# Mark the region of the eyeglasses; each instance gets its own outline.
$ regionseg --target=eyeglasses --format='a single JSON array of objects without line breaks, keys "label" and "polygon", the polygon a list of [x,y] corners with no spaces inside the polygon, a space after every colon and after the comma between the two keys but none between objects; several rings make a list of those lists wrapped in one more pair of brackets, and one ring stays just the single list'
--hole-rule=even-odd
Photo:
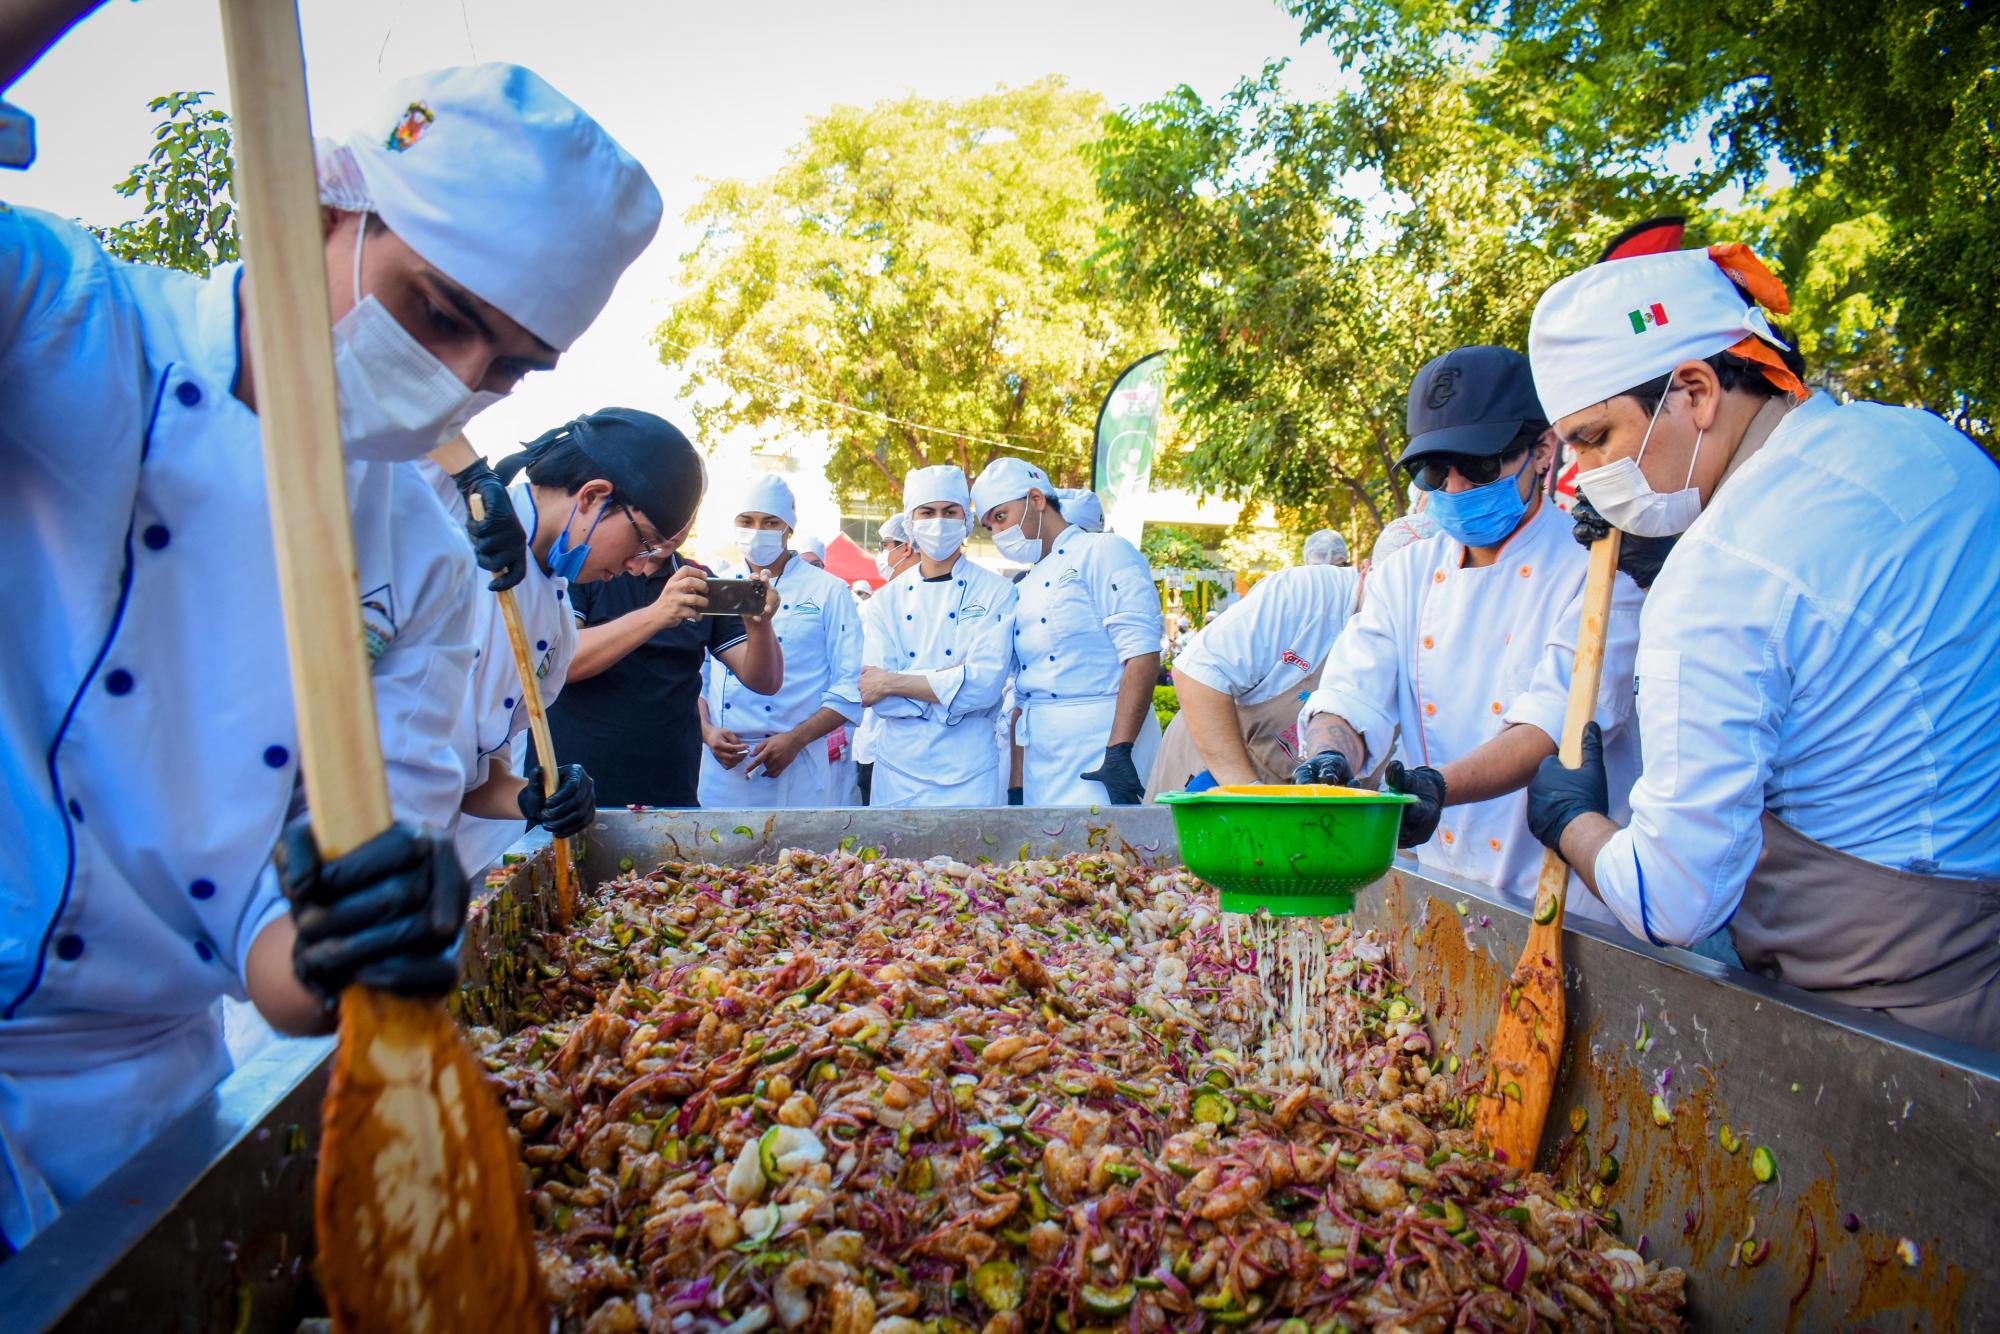
[{"label": "eyeglasses", "polygon": [[1445,486],[1453,470],[1475,486],[1489,485],[1504,474],[1509,463],[1529,452],[1526,444],[1509,445],[1500,455],[1475,456],[1445,453],[1426,455],[1408,465],[1407,471],[1418,489],[1427,492],[1437,491]]},{"label": "eyeglasses", "polygon": [[663,553],[664,539],[648,539],[639,526],[630,506],[621,506],[621,511],[632,526],[639,547],[632,559],[654,559]]}]

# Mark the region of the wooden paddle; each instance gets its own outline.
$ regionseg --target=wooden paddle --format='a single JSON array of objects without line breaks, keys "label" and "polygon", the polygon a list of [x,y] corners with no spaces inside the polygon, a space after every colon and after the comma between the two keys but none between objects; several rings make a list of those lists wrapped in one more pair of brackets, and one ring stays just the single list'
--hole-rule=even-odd
[{"label": "wooden paddle", "polygon": [[[221,0],[235,135],[235,181],[242,225],[250,343],[305,785],[318,845],[328,858],[351,850],[390,825],[391,816],[361,622],[333,370],[325,265],[297,12],[290,0]],[[339,1046],[324,1107],[316,1202],[320,1280],[338,1329],[539,1332],[548,1326],[537,1284],[521,1161],[483,1073],[441,1005],[353,987],[341,997]]]},{"label": "wooden paddle", "polygon": [[[1528,939],[1512,976],[1490,1047],[1488,1084],[1478,1102],[1475,1124],[1479,1136],[1511,1166],[1526,1170],[1533,1165],[1556,1082],[1566,1024],[1566,1003],[1563,983],[1562,928],[1570,868],[1556,851],[1545,852]],[[1581,764],[1583,729],[1595,714],[1620,541],[1615,529],[1591,546],[1571,682],[1559,753],[1562,763],[1573,768]]]},{"label": "wooden paddle", "polygon": [[[541,768],[544,796],[554,796],[558,786],[557,766],[537,669],[512,588],[496,593],[520,681],[523,700],[529,713],[532,740]],[[558,926],[566,930],[573,918],[576,895],[574,867],[569,840],[561,836],[553,839],[558,899]],[[466,497],[473,521],[484,519],[485,507],[478,494]]]}]

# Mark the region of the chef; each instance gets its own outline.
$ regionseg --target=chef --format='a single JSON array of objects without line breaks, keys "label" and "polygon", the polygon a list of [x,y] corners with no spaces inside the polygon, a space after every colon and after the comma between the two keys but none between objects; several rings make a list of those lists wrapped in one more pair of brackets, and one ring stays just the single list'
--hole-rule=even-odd
[{"label": "chef", "polygon": [[[471,566],[461,537],[408,461],[422,455],[530,370],[550,365],[596,317],[623,267],[651,240],[661,207],[646,173],[580,110],[528,70],[493,64],[407,80],[347,141],[320,144],[329,290],[360,598],[396,827],[361,848],[322,862],[307,838],[292,841],[283,883],[270,867],[282,825],[296,814],[297,749],[238,265],[206,278],[114,261],[75,223],[29,210],[0,208],[0,463],[0,541],[14,577],[8,602],[18,659],[0,686],[1,855],[7,859],[0,909],[0,1234],[18,1247],[227,1072],[217,999],[247,996],[281,1030],[324,1031],[333,1017],[326,1000],[363,969],[370,981],[423,994],[448,990],[465,885],[448,842],[415,822],[444,823],[464,790],[452,733],[472,657]],[[377,908],[356,919],[356,893]],[[29,57],[0,51],[10,71]]]},{"label": "chef", "polygon": [[[607,407],[547,432],[501,463],[496,475],[504,482],[526,471],[509,493],[510,506],[529,526],[527,571],[514,594],[545,707],[562,693],[579,640],[570,588],[644,570],[668,545],[663,534],[679,534],[691,523],[706,484],[702,458],[678,428],[651,412]],[[539,759],[530,745],[515,743],[529,731],[530,716],[504,619],[493,594],[474,590],[476,659],[461,713],[460,745],[469,784],[453,833],[462,866],[475,882],[528,825],[540,825],[559,838],[579,835],[595,816],[594,784],[582,764],[563,764],[556,793],[543,795]],[[472,448],[461,438],[447,443],[419,466],[457,519],[470,518],[453,479],[466,475]]]},{"label": "chef", "polygon": [[797,519],[792,491],[779,475],[759,474],[746,487],[735,516],[737,547],[743,563],[724,575],[770,580],[780,599],[773,623],[783,656],[783,683],[773,696],[755,693],[711,661],[703,702],[709,744],[702,761],[698,793],[704,808],[776,807],[816,808],[846,804],[846,792],[835,792],[825,737],[840,726],[860,722],[861,710],[859,682],[862,639],[858,607],[842,580],[801,560],[787,546]]},{"label": "chef", "polygon": [[[1508,348],[1477,346],[1457,349],[1426,364],[1412,383],[1407,412],[1410,441],[1398,463],[1429,494],[1426,510],[1443,529],[1438,537],[1403,548],[1370,571],[1364,602],[1327,655],[1327,666],[1298,719],[1309,761],[1298,769],[1298,781],[1346,785],[1390,755],[1382,784],[1419,798],[1404,811],[1399,844],[1416,849],[1419,865],[1485,884],[1523,907],[1532,902],[1543,852],[1525,827],[1525,787],[1542,758],[1554,752],[1565,712],[1588,555],[1572,540],[1570,522],[1544,494],[1555,445],[1540,411],[1526,357]],[[1610,618],[1598,712],[1617,757],[1613,790],[1623,791],[1637,767],[1630,717],[1639,591],[1620,575]]]},{"label": "chef", "polygon": [[1046,473],[1015,457],[988,463],[972,488],[973,507],[1005,559],[1032,567],[1020,581],[1013,649],[1018,713],[1013,740],[1023,751],[1023,800],[1026,805],[1138,804],[1145,797],[1141,771],[1149,772],[1161,733],[1151,701],[1165,626],[1147,562],[1130,542],[1114,534],[1083,532],[1066,521]]},{"label": "chef", "polygon": [[1246,596],[1186,641],[1173,663],[1174,684],[1180,707],[1166,731],[1151,773],[1149,798],[1163,791],[1202,790],[1210,786],[1289,782],[1300,760],[1296,726],[1300,704],[1317,685],[1331,649],[1357,604],[1360,572],[1343,564],[1313,563],[1279,570],[1259,580]]},{"label": "chef", "polygon": [[2000,470],[1968,439],[1929,413],[1808,392],[1799,361],[1766,317],[1789,309],[1784,288],[1740,245],[1622,259],[1566,278],[1542,296],[1531,323],[1530,347],[1541,403],[1579,459],[1581,490],[1609,523],[1649,538],[1680,534],[1646,598],[1638,666],[1643,765],[1625,828],[1603,798],[1603,767],[1592,744],[1580,770],[1546,764],[1530,788],[1530,819],[1631,931],[1657,942],[1687,944],[1726,924],[1746,965],[1796,985],[1980,1047],[2000,1048],[2000,745],[2000,566],[1991,553],[2000,522]]},{"label": "chef", "polygon": [[[904,514],[897,513],[884,522],[879,529],[880,549],[873,560],[884,583],[891,582],[904,570],[915,564],[917,557],[914,546],[910,543]],[[880,719],[872,708],[864,708],[862,720],[855,730],[853,753],[857,766],[857,783],[861,805],[872,804],[874,741],[880,730]],[[862,612],[875,594],[865,581],[857,580],[852,589]]]},{"label": "chef", "polygon": [[879,806],[991,806],[1004,804],[1006,782],[993,745],[995,723],[1012,661],[1016,587],[1012,582],[965,556],[970,498],[964,472],[951,464],[914,469],[905,479],[903,512],[919,559],[862,608],[864,636],[861,698],[882,722],[873,743],[874,767],[871,804]]}]

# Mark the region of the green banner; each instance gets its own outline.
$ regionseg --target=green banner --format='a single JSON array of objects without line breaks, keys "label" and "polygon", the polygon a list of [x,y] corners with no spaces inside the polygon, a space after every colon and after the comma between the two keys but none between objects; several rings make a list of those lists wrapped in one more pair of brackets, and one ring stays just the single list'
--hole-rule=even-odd
[{"label": "green banner", "polygon": [[1137,361],[1117,377],[1098,414],[1093,450],[1092,489],[1098,494],[1106,511],[1108,528],[1136,542],[1143,526],[1143,502],[1147,496],[1164,396],[1166,353],[1162,350]]}]

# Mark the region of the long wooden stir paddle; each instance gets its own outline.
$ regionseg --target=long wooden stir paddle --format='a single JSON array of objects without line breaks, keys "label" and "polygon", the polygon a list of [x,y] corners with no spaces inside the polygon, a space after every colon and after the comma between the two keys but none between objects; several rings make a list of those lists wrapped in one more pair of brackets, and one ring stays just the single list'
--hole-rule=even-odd
[{"label": "long wooden stir paddle", "polygon": [[[521,684],[522,697],[529,714],[532,740],[541,769],[544,796],[554,796],[558,786],[557,767],[550,730],[539,684],[539,676],[512,588],[500,590],[496,595]],[[558,925],[566,930],[572,921],[576,897],[575,874],[569,839],[557,836],[553,841],[558,902]],[[472,519],[483,520],[486,509],[478,494],[467,497]]]},{"label": "long wooden stir paddle", "polygon": [[[297,11],[291,0],[221,0],[230,82],[254,377],[305,784],[318,846],[328,858],[353,849],[390,825],[391,817],[363,636],[339,431],[323,248]],[[315,1208],[321,1283],[338,1329],[393,1331],[541,1331],[547,1324],[537,1284],[523,1173],[505,1118],[455,1025],[440,1005],[352,986],[342,995],[339,1045],[324,1108]]]},{"label": "long wooden stir paddle", "polygon": [[[1512,976],[1490,1047],[1488,1084],[1478,1102],[1475,1123],[1478,1135],[1510,1165],[1526,1170],[1533,1165],[1554,1090],[1566,1026],[1566,1002],[1563,983],[1562,928],[1570,869],[1558,852],[1545,852],[1528,939]],[[1559,754],[1563,765],[1581,765],[1583,730],[1595,714],[1620,540],[1615,529],[1591,546],[1575,655]]]}]

